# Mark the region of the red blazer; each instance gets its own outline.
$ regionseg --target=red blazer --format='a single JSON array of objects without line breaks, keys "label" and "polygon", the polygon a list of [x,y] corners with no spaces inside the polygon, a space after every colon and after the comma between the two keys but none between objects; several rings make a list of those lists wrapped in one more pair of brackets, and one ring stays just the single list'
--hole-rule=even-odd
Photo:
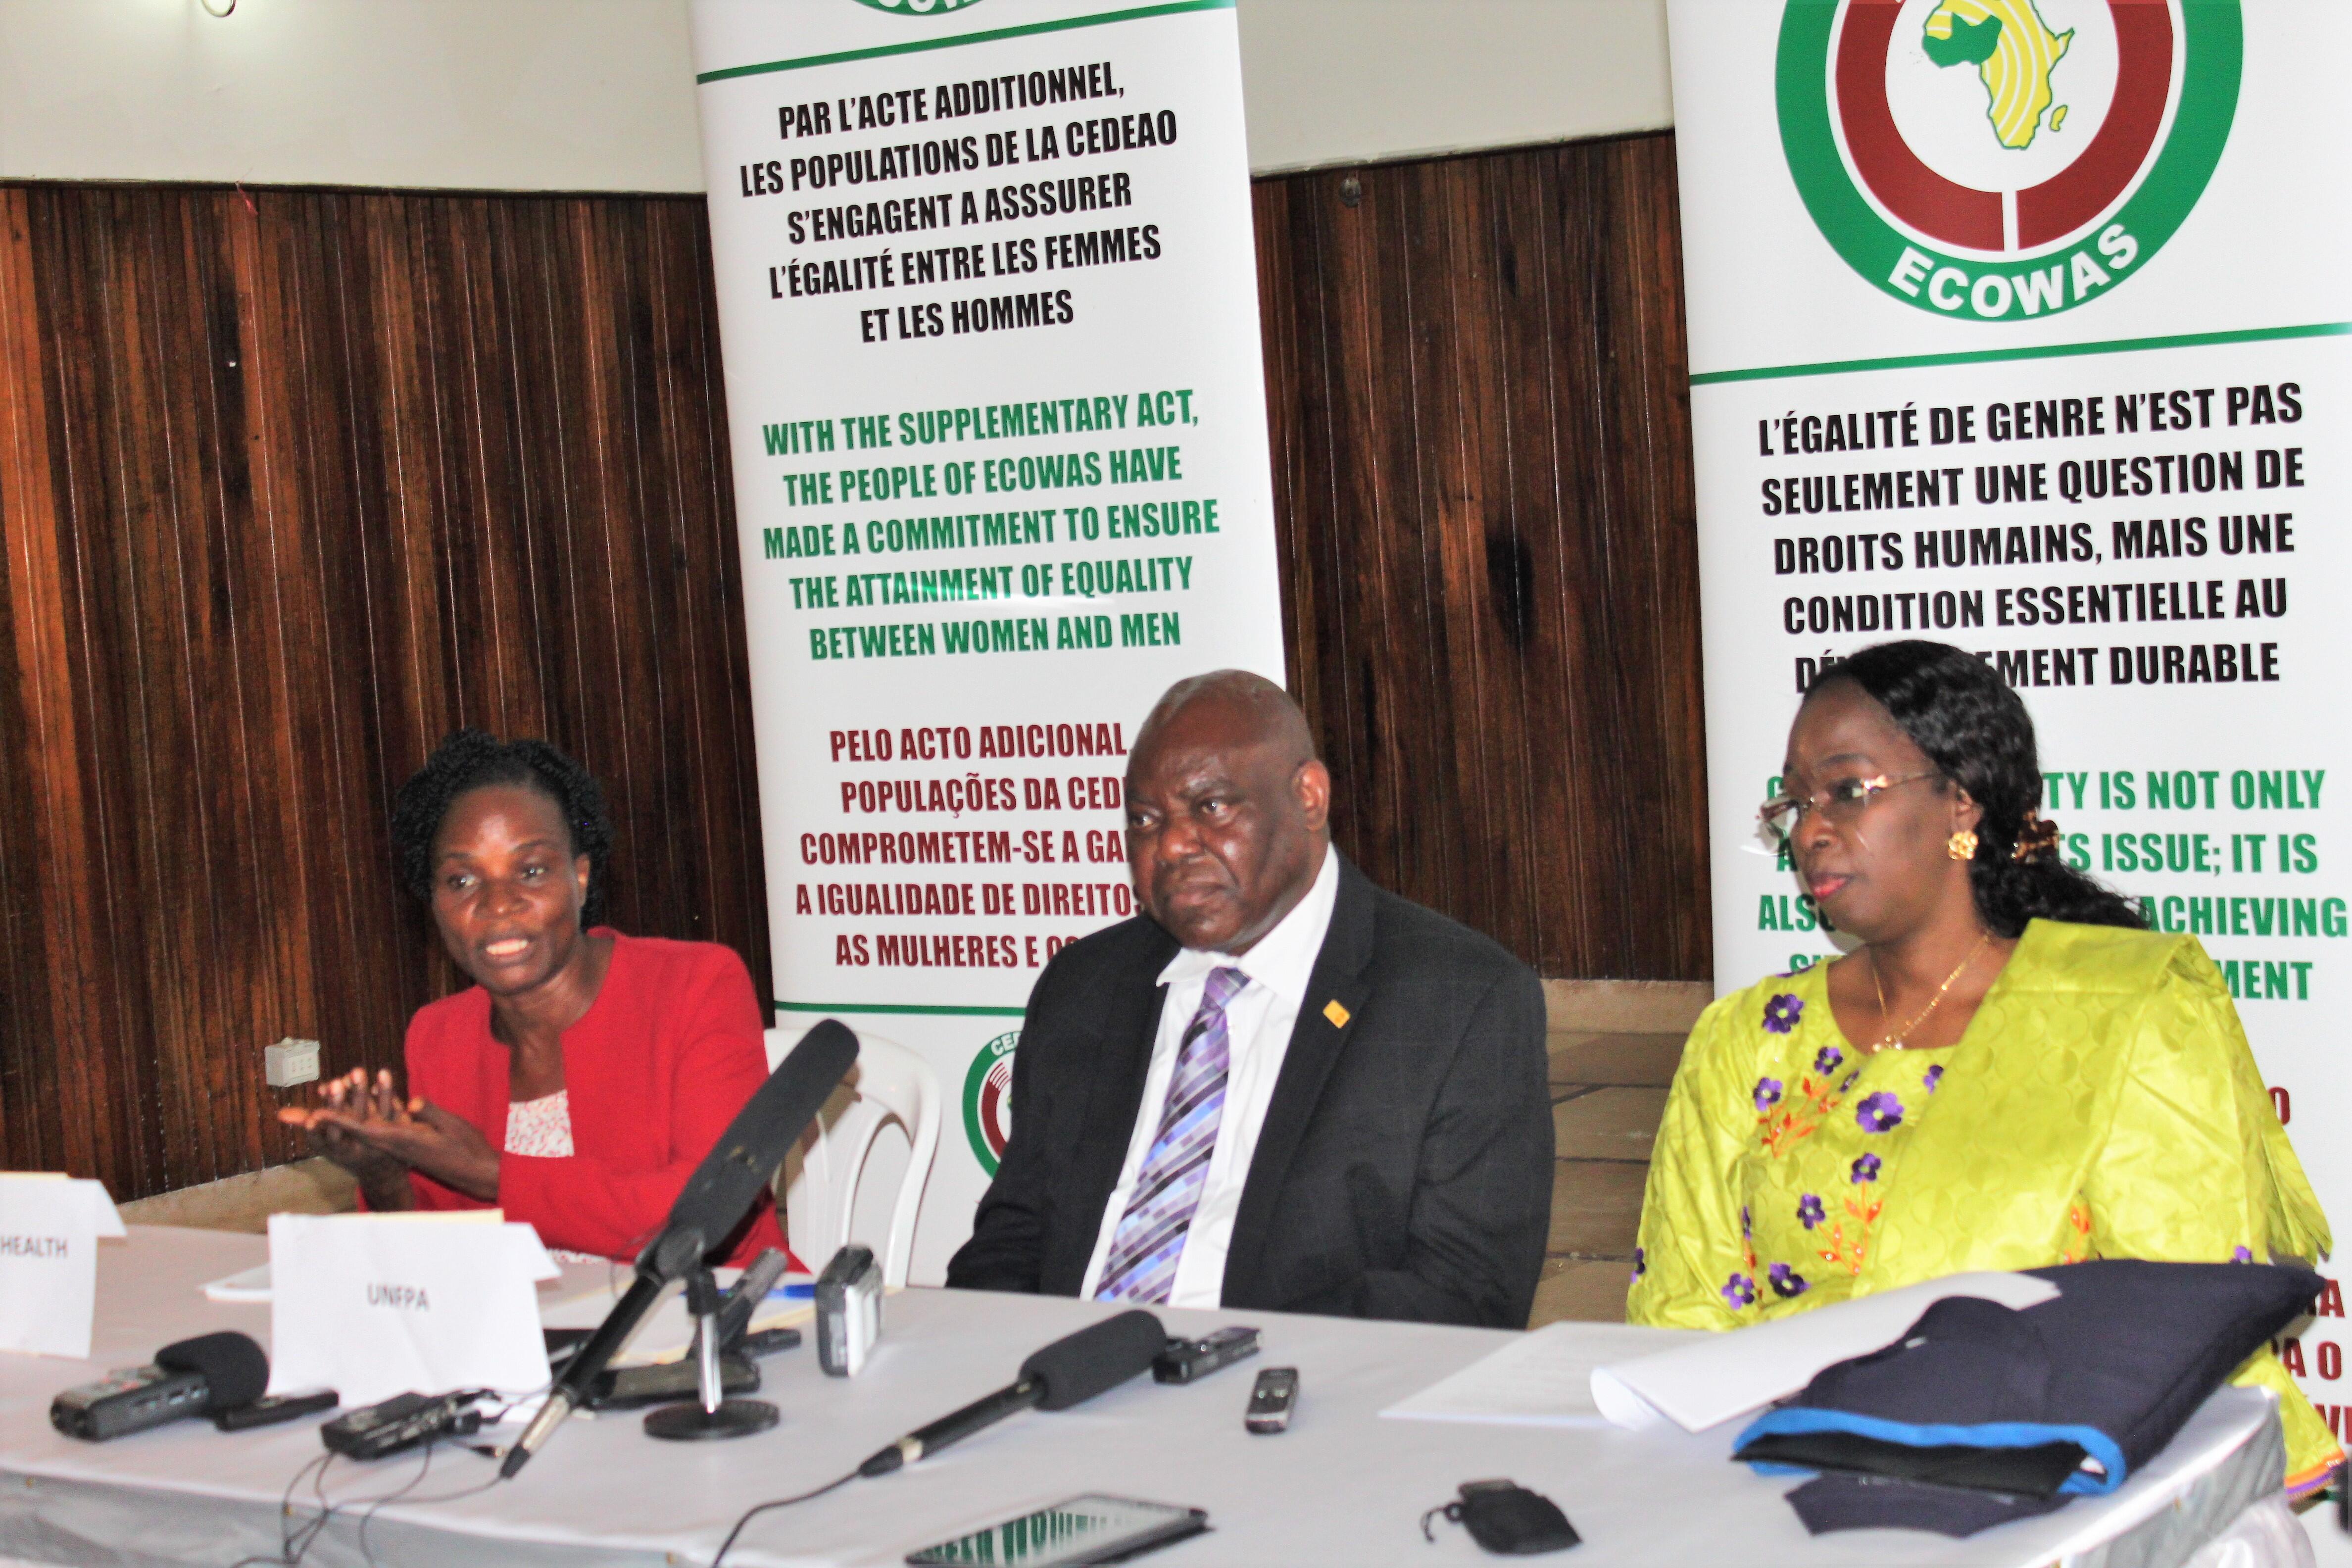
[{"label": "red blazer", "polygon": [[[767,1076],[761,1023],[747,969],[733,951],[715,944],[636,938],[597,928],[615,942],[603,985],[588,1010],[562,1037],[563,1066],[575,1154],[568,1158],[534,1158],[502,1152],[498,1205],[509,1219],[531,1222],[547,1246],[631,1261],[657,1231],[695,1168]],[[405,1047],[409,1089],[473,1124],[494,1148],[503,1150],[509,1097],[509,1050],[492,1036],[490,996],[477,985],[421,1008],[409,1026]],[[771,1196],[763,1194],[729,1258],[745,1264],[762,1248],[784,1245]],[[446,1210],[491,1207],[415,1172],[410,1178],[420,1208]]]}]

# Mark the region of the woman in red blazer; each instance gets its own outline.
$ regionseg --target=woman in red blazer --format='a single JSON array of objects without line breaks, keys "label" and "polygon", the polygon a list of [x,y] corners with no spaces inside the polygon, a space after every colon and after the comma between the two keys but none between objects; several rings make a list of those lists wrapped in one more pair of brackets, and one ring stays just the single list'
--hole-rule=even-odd
[{"label": "woman in red blazer", "polygon": [[[321,1086],[320,1106],[279,1113],[310,1130],[317,1148],[357,1177],[365,1206],[379,1210],[499,1207],[560,1250],[628,1260],[656,1234],[692,1172],[766,1076],[761,1016],[743,962],[724,946],[630,937],[596,924],[613,835],[599,785],[583,767],[541,741],[502,742],[478,730],[453,733],[398,794],[393,827],[403,878],[429,906],[450,955],[476,985],[419,1009],[406,1033],[407,1097],[385,1070],[371,1084],[362,1068]],[[771,1201],[765,1196],[731,1241],[731,1262],[783,1244]]]}]

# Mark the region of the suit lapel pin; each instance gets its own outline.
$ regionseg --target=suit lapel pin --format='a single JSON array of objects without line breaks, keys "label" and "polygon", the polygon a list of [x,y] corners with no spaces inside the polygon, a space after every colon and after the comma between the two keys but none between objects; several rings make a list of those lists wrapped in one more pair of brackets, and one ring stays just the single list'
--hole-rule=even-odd
[{"label": "suit lapel pin", "polygon": [[1323,1010],[1323,1014],[1335,1028],[1344,1028],[1351,1019],[1351,1014],[1336,998],[1327,1004]]}]

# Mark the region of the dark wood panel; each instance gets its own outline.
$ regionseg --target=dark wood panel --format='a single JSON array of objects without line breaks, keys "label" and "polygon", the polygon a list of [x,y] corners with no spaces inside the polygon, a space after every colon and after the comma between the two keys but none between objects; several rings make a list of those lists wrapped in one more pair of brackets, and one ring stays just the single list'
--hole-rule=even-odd
[{"label": "dark wood panel", "polygon": [[1336,780],[1338,840],[1376,879],[1493,934],[1549,975],[1703,980],[1710,972],[1695,522],[1672,135],[1654,135],[1267,179],[1255,188],[1284,595],[1295,687],[1320,731]]},{"label": "dark wood panel", "polygon": [[611,918],[627,930],[730,942],[766,984],[767,941],[736,551],[704,214],[700,201],[33,185],[0,188],[0,1163],[98,1173],[124,1199],[250,1169],[293,1153],[262,1077],[261,1046],[288,1034],[320,1038],[328,1069],[396,1062],[405,1016],[456,979],[392,872],[386,816],[396,785],[456,724],[548,735],[606,781],[619,829]]}]

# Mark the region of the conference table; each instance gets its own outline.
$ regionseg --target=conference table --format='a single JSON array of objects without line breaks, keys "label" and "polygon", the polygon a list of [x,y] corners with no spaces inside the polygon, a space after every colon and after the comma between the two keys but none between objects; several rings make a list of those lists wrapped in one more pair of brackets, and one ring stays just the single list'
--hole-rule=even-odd
[{"label": "conference table", "polygon": [[[754,1522],[727,1561],[752,1565],[895,1564],[912,1550],[1077,1493],[1098,1491],[1206,1509],[1212,1531],[1152,1554],[1170,1568],[1242,1564],[1440,1564],[1485,1559],[1462,1529],[1439,1521],[1430,1544],[1419,1521],[1466,1480],[1505,1476],[1552,1498],[1584,1538],[1563,1563],[2010,1568],[2068,1561],[2085,1568],[2168,1568],[2280,1484],[2278,1418],[2267,1394],[2224,1387],[2163,1454],[2116,1492],[1960,1540],[1897,1530],[1808,1535],[1782,1498],[1796,1480],[1759,1477],[1727,1458],[1738,1422],[1704,1432],[1406,1421],[1380,1412],[1511,1342],[1508,1332],[1249,1312],[1163,1310],[1171,1331],[1197,1334],[1230,1321],[1261,1326],[1264,1353],[1187,1386],[1137,1379],[1068,1412],[1022,1414],[901,1473],[849,1484]],[[648,1439],[634,1413],[572,1420],[512,1482],[457,1498],[491,1479],[495,1461],[459,1447],[327,1467],[320,1487],[340,1510],[301,1561],[308,1564],[705,1564],[748,1505],[822,1486],[899,1435],[1010,1381],[1024,1355],[1112,1310],[1076,1300],[911,1289],[888,1298],[881,1348],[856,1378],[825,1377],[807,1345],[766,1359],[761,1395],[782,1408],[779,1426],[737,1442],[679,1445]],[[192,1419],[100,1445],[58,1436],[46,1419],[51,1394],[194,1332],[236,1328],[268,1342],[269,1307],[208,1301],[201,1286],[267,1259],[263,1237],[136,1226],[101,1255],[93,1355],[88,1362],[0,1354],[0,1559],[121,1564],[226,1563],[278,1556],[283,1530],[317,1515],[309,1483],[285,1506],[289,1480],[321,1453],[317,1417],[235,1435]],[[1302,1388],[1291,1431],[1268,1437],[1245,1433],[1241,1416],[1256,1368],[1296,1365]],[[1662,1331],[1595,1324],[1570,1336],[1601,1361],[1673,1341]],[[604,1280],[604,1268],[572,1266],[549,1295]]]}]

